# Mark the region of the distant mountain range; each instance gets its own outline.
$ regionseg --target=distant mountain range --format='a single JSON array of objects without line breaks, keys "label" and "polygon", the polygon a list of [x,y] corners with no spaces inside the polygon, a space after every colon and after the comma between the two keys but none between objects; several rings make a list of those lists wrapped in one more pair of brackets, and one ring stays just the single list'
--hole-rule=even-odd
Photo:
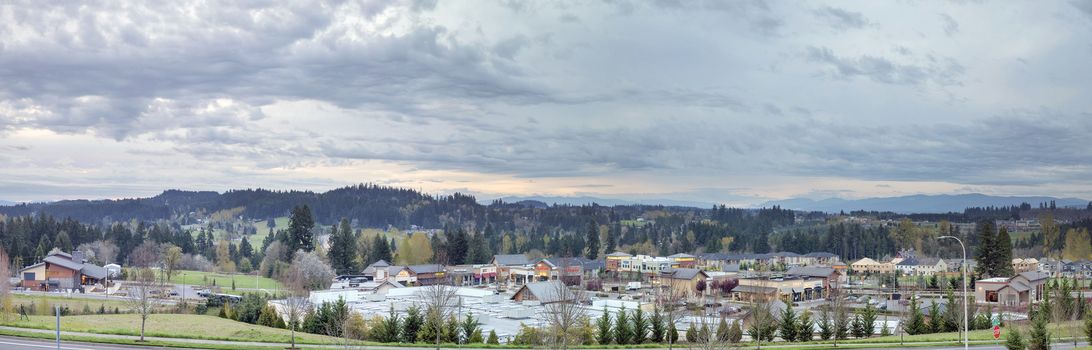
[{"label": "distant mountain range", "polygon": [[17,204],[19,203],[4,200],[0,200],[0,206],[7,206]]},{"label": "distant mountain range", "polygon": [[711,202],[707,202],[663,199],[645,199],[631,200],[612,198],[606,198],[583,196],[570,197],[558,196],[510,196],[498,198],[478,200],[482,204],[488,204],[496,199],[500,199],[507,203],[519,203],[534,207],[535,202],[542,203],[547,206],[556,204],[561,205],[584,205],[597,204],[603,206],[630,205],[655,205],[687,207],[710,208],[715,204]]},{"label": "distant mountain range", "polygon": [[993,196],[975,193],[973,194],[945,195],[914,195],[895,197],[871,198],[854,200],[834,198],[818,200],[798,198],[766,202],[762,205],[767,207],[777,205],[787,209],[828,212],[835,213],[841,211],[865,210],[872,211],[887,211],[899,213],[936,213],[961,212],[967,207],[1006,206],[1019,205],[1023,203],[1030,203],[1033,208],[1038,207],[1039,203],[1054,201],[1057,207],[1086,207],[1090,201],[1076,198],[1060,198],[1041,196]]}]

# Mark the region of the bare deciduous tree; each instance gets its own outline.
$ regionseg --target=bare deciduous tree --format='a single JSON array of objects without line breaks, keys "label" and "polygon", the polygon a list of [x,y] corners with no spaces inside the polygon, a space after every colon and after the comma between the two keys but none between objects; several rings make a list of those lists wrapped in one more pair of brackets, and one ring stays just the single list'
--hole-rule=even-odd
[{"label": "bare deciduous tree", "polygon": [[309,300],[309,291],[307,287],[308,282],[307,278],[300,269],[291,269],[286,272],[282,282],[286,288],[285,295],[286,297],[283,303],[283,311],[291,330],[291,349],[296,349],[296,336],[295,332],[307,311],[311,309],[311,304]]},{"label": "bare deciduous tree", "polygon": [[161,262],[165,279],[169,282],[171,278],[176,271],[182,260],[182,249],[172,244],[164,244],[162,248],[162,255]]},{"label": "bare deciduous tree", "polygon": [[545,342],[553,349],[567,349],[572,345],[577,345],[581,344],[580,335],[576,333],[585,323],[587,316],[580,304],[584,298],[584,294],[582,290],[573,291],[559,280],[549,282],[548,296],[539,296],[548,300],[543,300],[544,314],[546,318],[547,330]]},{"label": "bare deciduous tree", "polygon": [[668,324],[666,329],[668,346],[669,350],[673,349],[674,343],[671,334],[672,327],[677,330],[679,321],[687,315],[686,302],[688,295],[682,288],[674,284],[683,282],[672,279],[667,279],[670,281],[668,286],[659,285],[655,290],[654,302],[663,314],[664,322]]},{"label": "bare deciduous tree", "polygon": [[141,320],[140,341],[143,342],[144,338],[146,321],[158,305],[155,299],[155,295],[163,292],[164,285],[156,275],[154,271],[149,268],[141,268],[133,272],[133,273],[128,283],[129,287],[127,293],[126,302],[130,308],[138,314]]},{"label": "bare deciduous tree", "polygon": [[12,310],[11,287],[7,280],[11,277],[11,269],[9,261],[9,257],[6,251],[3,247],[0,247],[0,278],[3,278],[0,281],[0,312],[6,320]]},{"label": "bare deciduous tree", "polygon": [[[427,317],[437,325],[442,325],[449,315],[457,302],[457,288],[450,285],[450,281],[446,280],[438,280],[433,283],[423,288],[420,295],[428,308]],[[435,343],[436,349],[440,348],[441,332],[436,332]]]}]

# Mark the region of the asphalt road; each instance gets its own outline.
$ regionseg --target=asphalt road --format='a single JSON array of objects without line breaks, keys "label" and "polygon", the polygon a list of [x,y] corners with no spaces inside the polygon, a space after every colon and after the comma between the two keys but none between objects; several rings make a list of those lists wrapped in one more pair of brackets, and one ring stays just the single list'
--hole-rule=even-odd
[{"label": "asphalt road", "polygon": [[[57,349],[55,342],[51,341],[36,339],[0,336],[0,350],[33,349]],[[108,344],[97,344],[62,341],[60,349],[65,350],[99,350],[122,349],[169,349],[162,347],[151,347],[131,346]]]}]

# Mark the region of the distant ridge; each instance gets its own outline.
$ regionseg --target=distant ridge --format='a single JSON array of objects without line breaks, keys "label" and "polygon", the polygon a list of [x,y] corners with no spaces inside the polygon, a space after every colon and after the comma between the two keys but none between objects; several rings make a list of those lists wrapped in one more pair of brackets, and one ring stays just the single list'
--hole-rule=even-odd
[{"label": "distant ridge", "polygon": [[0,206],[6,206],[18,204],[17,202],[13,202],[4,200],[0,200]]},{"label": "distant ridge", "polygon": [[655,205],[689,207],[693,207],[706,209],[712,207],[714,203],[708,202],[662,199],[646,199],[632,200],[583,196],[565,197],[567,196],[509,196],[499,198],[479,200],[479,203],[488,204],[496,199],[502,200],[506,203],[516,203],[525,201],[540,202],[548,205],[577,205],[575,206],[597,204],[603,206],[630,205]]},{"label": "distant ridge", "polygon": [[799,198],[765,202],[763,206],[779,205],[783,208],[797,210],[831,212],[862,210],[871,211],[887,211],[899,213],[936,213],[961,212],[967,207],[1006,206],[1020,205],[1022,203],[1028,203],[1037,208],[1040,203],[1054,201],[1057,207],[1086,207],[1090,201],[1076,198],[1061,198],[1042,196],[993,196],[976,193],[970,194],[946,195],[914,195],[895,197],[870,198],[853,200],[834,198],[818,200]]}]

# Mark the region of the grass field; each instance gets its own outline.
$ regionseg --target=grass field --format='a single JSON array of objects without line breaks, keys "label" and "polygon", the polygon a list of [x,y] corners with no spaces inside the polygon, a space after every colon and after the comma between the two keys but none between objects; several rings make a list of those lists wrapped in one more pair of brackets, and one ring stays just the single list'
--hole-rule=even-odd
[{"label": "grass field", "polygon": [[266,277],[255,277],[255,275],[232,275],[208,272],[186,270],[176,272],[170,280],[171,283],[207,286],[212,286],[215,280],[215,285],[226,289],[230,289],[234,278],[236,288],[249,289],[266,289],[268,290],[281,288],[281,284],[277,281]]},{"label": "grass field", "polygon": [[116,308],[124,312],[130,308],[123,300],[107,300],[88,298],[55,296],[12,294],[13,307],[17,310],[21,305],[30,314],[47,315],[51,315],[53,306],[67,307],[75,313],[84,313],[85,307],[96,313],[101,307],[111,312]]},{"label": "grass field", "polygon": [[[261,244],[270,231],[266,221],[263,220],[258,222],[254,225],[256,229],[256,234],[247,238],[253,246],[261,247]],[[274,231],[281,229],[287,229],[289,219],[286,215],[285,217],[279,217],[274,219],[275,224]]]},{"label": "grass field", "polygon": [[[239,322],[212,316],[181,314],[153,314],[147,319],[145,336],[237,341],[272,342],[291,342],[290,330],[266,327]],[[65,316],[61,318],[61,327],[63,331],[138,336],[140,328],[140,316],[135,314],[121,314],[117,315],[95,315]],[[29,320],[17,320],[1,322],[6,326],[40,329],[54,329],[55,318],[48,316],[31,316]],[[297,332],[297,342],[314,344],[333,343],[335,339],[324,336]]]}]

